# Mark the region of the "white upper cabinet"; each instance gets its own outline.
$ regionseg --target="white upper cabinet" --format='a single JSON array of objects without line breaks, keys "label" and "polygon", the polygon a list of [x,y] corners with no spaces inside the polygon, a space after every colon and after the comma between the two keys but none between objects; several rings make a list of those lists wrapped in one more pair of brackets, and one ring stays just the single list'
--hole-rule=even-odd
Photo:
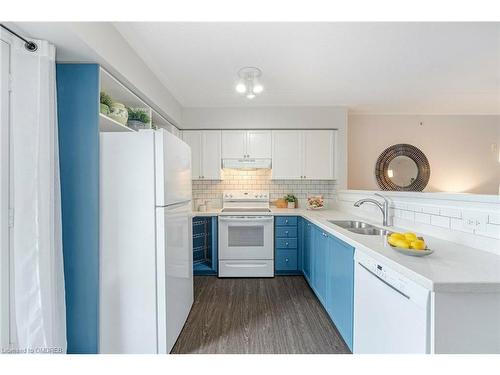
[{"label": "white upper cabinet", "polygon": [[272,152],[272,135],[271,131],[267,130],[253,130],[247,132],[247,154],[249,158],[271,158]]},{"label": "white upper cabinet", "polygon": [[271,131],[267,130],[252,130],[248,131],[244,130],[229,130],[227,131],[222,131],[222,158],[227,159],[231,159],[254,158],[258,159],[263,158],[271,158],[271,152],[272,148],[271,141]]},{"label": "white upper cabinet", "polygon": [[202,131],[202,159],[201,163],[202,167],[202,179],[221,180],[221,131],[215,130],[210,130],[208,131]]},{"label": "white upper cabinet", "polygon": [[334,179],[334,163],[335,133],[331,130],[306,130],[302,132],[303,136],[303,174],[305,179],[320,180],[329,180]]},{"label": "white upper cabinet", "polygon": [[279,130],[275,131],[272,131],[272,179],[302,179],[302,159],[301,155],[302,141],[301,131],[293,130]]},{"label": "white upper cabinet", "polygon": [[182,132],[182,139],[191,147],[192,161],[192,180],[207,179],[216,180],[220,179],[221,163],[221,132],[217,130],[208,130],[204,131],[196,130],[187,130]]},{"label": "white upper cabinet", "polygon": [[192,180],[201,179],[201,158],[202,144],[201,146],[202,132],[200,131],[182,131],[182,139],[190,146],[191,150],[191,162]]},{"label": "white upper cabinet", "polygon": [[222,158],[227,159],[237,159],[246,157],[247,141],[247,131],[239,131],[222,131]]},{"label": "white upper cabinet", "polygon": [[335,159],[335,141],[336,131],[332,130],[277,130],[272,132],[272,179],[296,179],[319,180],[330,180],[335,179],[334,171]]}]

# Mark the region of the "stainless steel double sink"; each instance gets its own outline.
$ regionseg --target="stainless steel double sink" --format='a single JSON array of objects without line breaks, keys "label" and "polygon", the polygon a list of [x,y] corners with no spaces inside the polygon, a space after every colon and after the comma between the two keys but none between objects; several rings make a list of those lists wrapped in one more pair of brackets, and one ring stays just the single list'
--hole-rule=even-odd
[{"label": "stainless steel double sink", "polygon": [[327,220],[331,223],[349,231],[354,233],[366,235],[377,235],[384,236],[390,232],[385,229],[377,227],[365,222],[352,220]]}]

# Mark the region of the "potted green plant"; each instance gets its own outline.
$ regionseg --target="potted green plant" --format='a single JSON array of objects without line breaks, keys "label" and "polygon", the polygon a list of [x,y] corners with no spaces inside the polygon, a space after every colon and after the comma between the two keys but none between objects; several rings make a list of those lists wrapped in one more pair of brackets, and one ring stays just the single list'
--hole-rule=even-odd
[{"label": "potted green plant", "polygon": [[144,129],[151,129],[151,124],[150,117],[146,109],[138,108],[127,108],[128,114],[128,120],[127,125],[131,128],[135,130]]},{"label": "potted green plant", "polygon": [[292,194],[287,194],[284,198],[287,202],[288,207],[289,209],[293,208],[297,208],[296,207],[297,198]]},{"label": "potted green plant", "polygon": [[113,102],[112,98],[108,94],[103,91],[101,92],[100,93],[100,112],[105,115],[108,116],[110,113]]}]

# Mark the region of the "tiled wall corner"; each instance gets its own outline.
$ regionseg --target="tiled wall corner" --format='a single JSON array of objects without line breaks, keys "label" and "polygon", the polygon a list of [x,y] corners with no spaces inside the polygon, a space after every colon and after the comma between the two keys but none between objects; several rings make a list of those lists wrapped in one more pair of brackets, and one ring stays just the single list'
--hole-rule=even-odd
[{"label": "tiled wall corner", "polygon": [[271,180],[271,170],[262,169],[250,171],[224,169],[222,172],[222,180],[196,180],[192,182],[194,210],[201,204],[208,202],[212,208],[220,208],[222,205],[222,194],[224,191],[239,190],[256,190],[269,191],[271,202],[288,194],[294,194],[298,199],[298,207],[306,207],[307,197],[311,195],[322,195],[325,199],[326,206],[329,206],[335,194],[335,181],[313,180]]}]

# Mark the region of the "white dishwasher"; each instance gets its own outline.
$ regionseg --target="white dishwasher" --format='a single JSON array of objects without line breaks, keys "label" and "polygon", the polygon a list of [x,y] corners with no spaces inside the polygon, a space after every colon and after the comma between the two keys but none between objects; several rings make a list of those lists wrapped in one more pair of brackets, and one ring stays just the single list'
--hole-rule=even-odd
[{"label": "white dishwasher", "polygon": [[366,353],[374,354],[379,353],[429,353],[430,347],[430,315],[429,306],[430,292],[426,289],[360,251],[356,251],[355,260],[354,315],[354,335],[353,352],[357,354]]}]

